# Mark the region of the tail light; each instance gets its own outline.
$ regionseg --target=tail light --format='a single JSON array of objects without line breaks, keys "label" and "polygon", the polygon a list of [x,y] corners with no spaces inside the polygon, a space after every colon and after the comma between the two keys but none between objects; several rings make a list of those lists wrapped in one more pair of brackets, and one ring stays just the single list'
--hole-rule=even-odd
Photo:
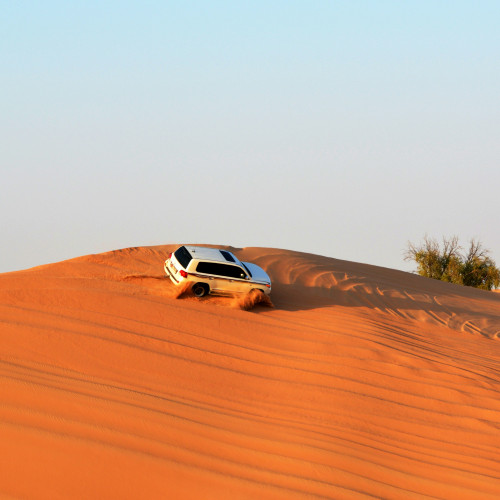
[{"label": "tail light", "polygon": [[188,274],[186,271],[182,270],[180,270],[179,274],[180,272],[180,274],[183,278],[187,278]]},{"label": "tail light", "polygon": [[172,253],[169,253],[168,258],[170,260],[172,256]]}]

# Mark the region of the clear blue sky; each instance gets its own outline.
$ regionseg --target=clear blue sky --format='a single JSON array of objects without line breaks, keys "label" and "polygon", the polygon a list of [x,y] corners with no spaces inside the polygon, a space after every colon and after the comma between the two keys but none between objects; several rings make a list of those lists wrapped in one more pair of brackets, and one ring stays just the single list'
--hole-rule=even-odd
[{"label": "clear blue sky", "polygon": [[500,1],[486,1],[333,1],[39,1],[0,1],[0,148],[1,272],[124,247],[182,242],[278,247],[407,270],[413,268],[401,258],[408,239],[418,243],[425,234],[480,238],[500,264],[499,196],[500,174]]}]

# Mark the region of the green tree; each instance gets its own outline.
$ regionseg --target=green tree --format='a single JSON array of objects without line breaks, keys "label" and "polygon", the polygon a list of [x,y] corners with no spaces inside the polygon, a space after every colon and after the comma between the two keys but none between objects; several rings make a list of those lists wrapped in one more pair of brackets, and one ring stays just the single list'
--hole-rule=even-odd
[{"label": "green tree", "polygon": [[437,240],[425,236],[423,243],[417,246],[410,242],[405,255],[405,260],[415,261],[417,265],[417,271],[419,275],[452,283],[489,290],[500,287],[500,271],[486,249],[482,247],[481,241],[471,240],[467,253],[462,253],[462,249],[456,236],[449,239],[443,238],[441,246]]},{"label": "green tree", "polygon": [[495,262],[490,257],[488,251],[484,249],[479,241],[471,240],[468,252],[463,257],[460,271],[462,279],[462,284],[466,286],[470,286],[482,289],[489,290],[500,287],[500,271],[496,266]]}]

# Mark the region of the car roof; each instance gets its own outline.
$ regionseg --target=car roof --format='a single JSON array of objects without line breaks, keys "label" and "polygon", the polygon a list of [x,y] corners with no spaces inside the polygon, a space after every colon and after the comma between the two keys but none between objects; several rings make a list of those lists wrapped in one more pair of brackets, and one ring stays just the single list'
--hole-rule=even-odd
[{"label": "car roof", "polygon": [[240,264],[239,259],[231,252],[227,250],[206,247],[194,246],[189,246],[185,245],[185,247],[189,252],[192,255],[193,259],[202,260],[206,260],[219,262],[233,264]]}]

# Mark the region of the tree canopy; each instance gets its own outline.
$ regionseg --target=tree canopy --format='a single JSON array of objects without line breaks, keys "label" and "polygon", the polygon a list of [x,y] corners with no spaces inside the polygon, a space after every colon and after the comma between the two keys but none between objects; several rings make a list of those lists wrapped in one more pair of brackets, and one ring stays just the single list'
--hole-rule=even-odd
[{"label": "tree canopy", "polygon": [[417,271],[419,275],[452,283],[488,290],[500,287],[500,271],[491,257],[480,241],[471,239],[468,249],[464,252],[459,243],[458,237],[454,236],[448,239],[443,237],[441,245],[437,240],[426,236],[422,244],[418,245],[409,242],[404,260],[415,261],[417,265]]}]

